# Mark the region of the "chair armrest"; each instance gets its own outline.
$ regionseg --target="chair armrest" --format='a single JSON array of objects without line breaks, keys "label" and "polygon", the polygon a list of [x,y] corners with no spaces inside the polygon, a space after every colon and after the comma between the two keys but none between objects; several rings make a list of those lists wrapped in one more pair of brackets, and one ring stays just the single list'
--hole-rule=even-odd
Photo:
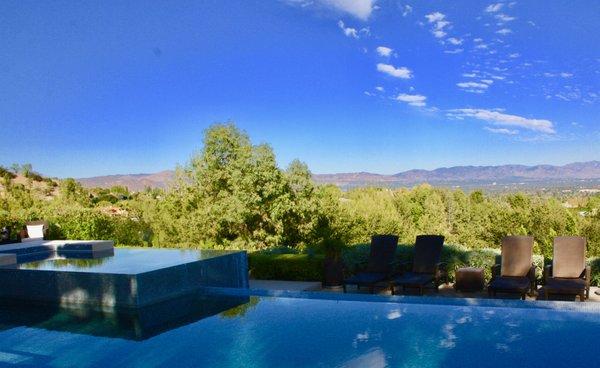
[{"label": "chair armrest", "polygon": [[552,265],[546,265],[544,268],[543,274],[543,278],[545,285],[548,281],[552,276]]},{"label": "chair armrest", "polygon": [[496,264],[492,266],[491,265],[491,270],[492,278],[500,276],[501,270],[501,266],[500,264]]},{"label": "chair armrest", "polygon": [[537,285],[536,282],[537,282],[536,275],[536,268],[534,264],[533,263],[528,273],[528,277],[530,280],[532,292],[533,291],[535,290]]},{"label": "chair armrest", "polygon": [[586,286],[588,286],[589,287],[591,279],[591,267],[590,265],[586,265],[586,267],[582,274],[582,278],[586,281]]}]

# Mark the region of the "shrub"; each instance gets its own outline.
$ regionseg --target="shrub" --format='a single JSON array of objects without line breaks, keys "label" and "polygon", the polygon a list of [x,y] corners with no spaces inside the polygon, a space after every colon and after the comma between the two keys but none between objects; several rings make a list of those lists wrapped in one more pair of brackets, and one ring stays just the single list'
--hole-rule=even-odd
[{"label": "shrub", "polygon": [[264,254],[259,252],[249,253],[249,267],[251,277],[258,279],[277,280],[304,281],[321,281],[323,278],[323,267],[324,255],[296,254]]}]

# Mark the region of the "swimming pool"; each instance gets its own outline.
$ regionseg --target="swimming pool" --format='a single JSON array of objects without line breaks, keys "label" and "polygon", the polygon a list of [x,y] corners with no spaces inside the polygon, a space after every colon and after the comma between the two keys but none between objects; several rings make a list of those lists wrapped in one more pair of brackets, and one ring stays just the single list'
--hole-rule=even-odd
[{"label": "swimming pool", "polygon": [[[530,304],[517,304],[527,308],[510,308],[511,303],[495,302],[497,306],[468,305],[473,301],[462,301],[463,305],[449,305],[438,300],[433,304],[425,303],[429,298],[421,298],[419,303],[386,302],[385,298],[355,296],[353,300],[294,297],[249,296],[237,291],[228,295],[197,295],[181,302],[188,308],[165,306],[145,316],[130,316],[59,309],[43,312],[35,308],[17,312],[14,307],[2,307],[0,322],[0,365],[14,366],[131,367],[403,367],[549,367],[594,365],[593,361],[600,337],[600,314],[593,308],[577,311],[556,309],[550,305],[568,305],[540,303],[540,309]],[[175,310],[183,311],[177,319],[169,317]],[[158,322],[156,313],[165,315],[164,321]],[[212,306],[198,312],[208,302]],[[147,333],[135,332],[145,328]],[[145,325],[154,321],[150,328]]]}]

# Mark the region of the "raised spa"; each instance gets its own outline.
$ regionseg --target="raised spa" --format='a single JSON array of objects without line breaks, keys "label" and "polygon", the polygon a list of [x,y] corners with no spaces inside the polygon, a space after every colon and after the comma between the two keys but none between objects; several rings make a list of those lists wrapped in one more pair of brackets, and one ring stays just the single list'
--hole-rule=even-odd
[{"label": "raised spa", "polygon": [[0,299],[52,302],[63,304],[90,304],[111,307],[123,307],[128,308],[144,306],[188,293],[203,287],[221,287],[248,288],[247,257],[245,252],[231,251],[155,249],[136,249],[118,248],[95,252],[78,249],[65,250],[43,254],[45,259],[0,267]]}]

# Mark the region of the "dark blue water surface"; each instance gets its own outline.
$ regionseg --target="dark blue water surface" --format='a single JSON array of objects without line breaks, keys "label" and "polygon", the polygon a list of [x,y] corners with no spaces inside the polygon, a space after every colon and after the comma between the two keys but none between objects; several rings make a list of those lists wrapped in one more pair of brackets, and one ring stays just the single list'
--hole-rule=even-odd
[{"label": "dark blue water surface", "polygon": [[0,365],[43,367],[359,367],[562,367],[597,366],[596,362],[600,337],[600,314],[546,309],[437,305],[245,296],[194,296],[167,302],[137,311],[117,314],[34,306],[5,306],[0,308]]}]

